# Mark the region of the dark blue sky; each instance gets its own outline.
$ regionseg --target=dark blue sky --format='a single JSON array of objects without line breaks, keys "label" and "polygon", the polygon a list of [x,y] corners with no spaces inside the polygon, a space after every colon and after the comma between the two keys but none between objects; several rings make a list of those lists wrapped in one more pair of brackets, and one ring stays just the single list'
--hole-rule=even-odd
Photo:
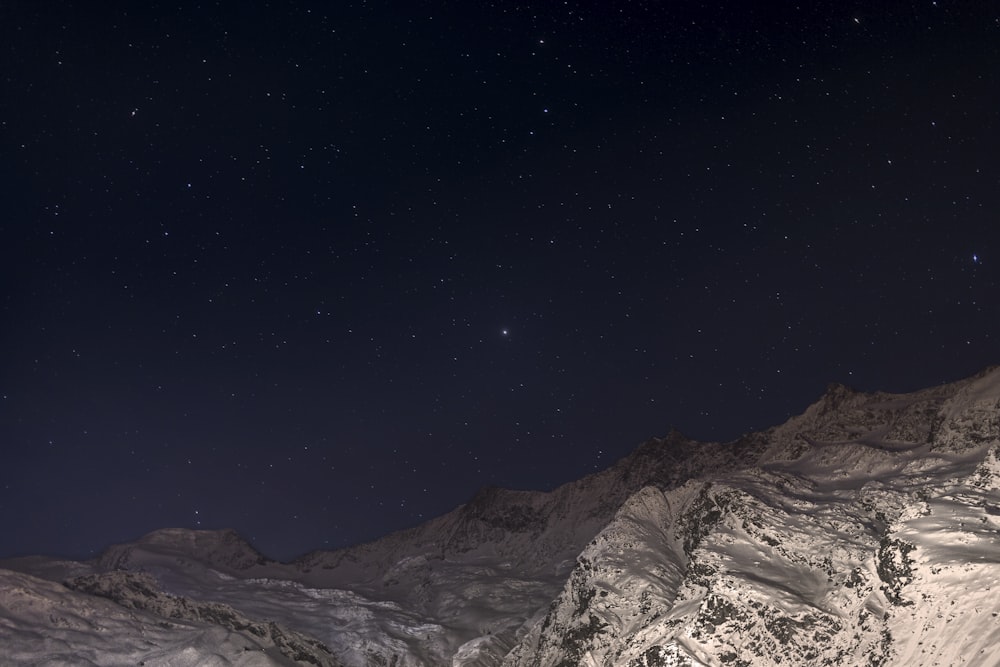
[{"label": "dark blue sky", "polygon": [[1000,22],[988,4],[948,2],[818,3],[575,2],[107,3],[14,1],[1,7],[0,149],[5,213],[0,223],[0,435],[6,458],[0,473],[0,555],[42,552],[80,557],[162,526],[235,527],[274,558],[364,541],[452,509],[485,484],[546,489],[609,465],[643,440],[675,428],[699,439],[729,440],[797,414],[834,380],[867,390],[905,391],[965,377],[998,360],[1000,146]]}]

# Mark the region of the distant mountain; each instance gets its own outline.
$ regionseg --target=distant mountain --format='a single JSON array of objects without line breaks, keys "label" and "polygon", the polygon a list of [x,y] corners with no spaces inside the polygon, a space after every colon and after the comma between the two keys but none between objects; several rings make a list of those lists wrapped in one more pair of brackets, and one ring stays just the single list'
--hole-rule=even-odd
[{"label": "distant mountain", "polygon": [[[1000,665],[1000,552],[1000,369],[993,368],[964,381],[907,394],[861,393],[833,384],[819,400],[787,423],[725,444],[694,442],[675,432],[644,444],[610,468],[546,493],[487,488],[449,514],[374,542],[333,552],[315,552],[287,565],[265,559],[233,531],[163,530],[109,549],[93,562],[75,563],[38,557],[0,562],[0,646],[11,647],[12,664],[126,664],[85,657],[109,655],[109,635],[83,621],[68,632],[64,617],[83,618],[81,606],[120,621],[123,637],[146,636],[146,649],[126,638],[128,658],[169,665],[217,664],[181,649],[190,628],[203,628],[194,651],[217,650],[221,664],[308,664],[521,667],[719,665]],[[46,614],[22,603],[24,596],[44,598]],[[31,642],[36,636],[60,637],[57,644]],[[77,651],[82,662],[66,661]]]},{"label": "distant mountain", "polygon": [[188,559],[221,572],[235,575],[273,562],[258,552],[234,530],[198,531],[183,529],[161,529],[148,534],[133,543],[109,547],[98,559],[97,565],[100,570],[128,569],[136,564],[136,558],[142,559],[138,554],[155,554],[159,557],[172,556],[169,561]]}]

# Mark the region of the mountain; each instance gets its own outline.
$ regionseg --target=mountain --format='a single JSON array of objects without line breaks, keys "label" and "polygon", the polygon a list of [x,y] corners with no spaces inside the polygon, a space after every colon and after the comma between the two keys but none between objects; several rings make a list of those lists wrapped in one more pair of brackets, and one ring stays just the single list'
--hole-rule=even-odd
[{"label": "mountain", "polygon": [[630,498],[582,554],[554,604],[502,663],[509,666],[588,665],[906,665],[1000,664],[1000,636],[996,631],[1000,600],[991,589],[1000,582],[1000,475],[996,453],[1000,438],[1000,373],[995,369],[966,382],[907,395],[859,394],[837,385],[802,415],[764,434],[768,447],[743,469],[694,479],[674,488],[647,487]]},{"label": "mountain", "polygon": [[[966,380],[909,394],[861,393],[836,384],[803,413],[782,425],[726,443],[697,443],[676,432],[648,442],[606,470],[545,493],[488,488],[449,514],[368,544],[331,552],[314,552],[288,564],[267,560],[233,531],[160,530],[81,564],[38,557],[0,563],[0,645],[18,647],[12,664],[82,664],[64,659],[69,654],[108,656],[108,635],[83,622],[69,634],[60,618],[104,614],[120,623],[123,638],[146,633],[147,655],[128,643],[128,665],[144,654],[146,664],[333,664],[342,665],[560,667],[583,665],[1000,665],[1000,597],[991,589],[1000,584],[1000,367]],[[213,663],[179,648],[188,642],[220,657]],[[24,594],[44,598],[48,616],[22,604]],[[59,636],[61,645],[31,647],[30,636]],[[94,665],[127,663],[89,658]]]}]

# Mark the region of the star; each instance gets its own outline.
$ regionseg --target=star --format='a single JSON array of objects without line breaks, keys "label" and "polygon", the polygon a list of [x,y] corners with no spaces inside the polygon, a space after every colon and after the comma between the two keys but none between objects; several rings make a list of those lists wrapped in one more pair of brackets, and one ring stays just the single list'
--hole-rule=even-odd
[{"label": "star", "polygon": [[[335,23],[376,22],[385,34],[371,49],[331,24],[276,2],[251,14],[239,29],[259,41],[213,29],[160,40],[160,26],[187,22],[185,3],[146,3],[129,11],[127,39],[114,9],[87,31],[64,31],[72,13],[15,3],[8,24],[29,26],[3,45],[22,65],[0,83],[19,99],[18,123],[5,125],[20,165],[5,208],[2,303],[5,356],[0,441],[17,447],[15,476],[47,475],[51,485],[11,484],[0,504],[0,558],[25,550],[88,553],[115,540],[177,523],[243,527],[271,557],[294,557],[327,541],[335,548],[377,537],[458,506],[483,484],[552,488],[593,470],[579,452],[603,448],[606,463],[674,423],[691,438],[727,440],[796,412],[828,382],[850,380],[861,390],[929,387],[995,361],[996,277],[978,252],[1000,242],[990,215],[1000,200],[988,177],[990,130],[1000,118],[989,84],[995,44],[979,9],[937,1],[950,12],[931,32],[905,8],[795,11],[776,24],[743,21],[743,14],[690,8],[691,24],[655,48],[645,48],[646,28],[676,19],[667,3],[579,3],[571,13],[496,11],[486,2],[451,8],[417,28],[380,4],[341,3]],[[843,57],[835,51],[868,30],[892,60]],[[206,490],[195,509],[168,504],[177,489]],[[85,102],[104,84],[126,92],[104,105]],[[71,52],[73,73],[39,88],[52,71]],[[136,503],[118,503],[122,480],[136,480]],[[504,461],[458,457],[459,442]],[[228,22],[226,11],[203,2],[210,25]],[[381,486],[398,472],[405,481],[392,497]],[[549,399],[570,392],[576,397],[557,414]],[[266,492],[294,487],[294,506]],[[257,89],[261,58],[276,68]],[[939,317],[959,295],[961,317]],[[49,516],[15,511],[30,505],[54,509]],[[60,52],[39,58],[38,43],[60,46]],[[820,35],[806,49],[788,35]],[[891,125],[868,106],[875,93]],[[65,516],[90,517],[61,530]],[[897,304],[887,327],[885,303]]]}]

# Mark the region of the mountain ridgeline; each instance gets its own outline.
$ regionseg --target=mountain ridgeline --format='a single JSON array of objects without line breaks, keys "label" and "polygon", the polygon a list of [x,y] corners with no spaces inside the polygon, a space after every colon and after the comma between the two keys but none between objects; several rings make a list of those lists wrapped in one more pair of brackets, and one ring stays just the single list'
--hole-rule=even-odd
[{"label": "mountain ridgeline", "polygon": [[233,531],[161,530],[82,563],[36,557],[0,562],[0,641],[11,664],[318,665],[422,667],[531,667],[711,665],[1000,665],[1000,369],[992,368],[963,381],[906,394],[860,393],[836,384],[804,412],[781,425],[725,444],[694,442],[677,433],[649,441],[610,468],[545,493],[487,488],[456,510],[411,529],[344,550],[312,552],[289,564],[268,560]]}]

